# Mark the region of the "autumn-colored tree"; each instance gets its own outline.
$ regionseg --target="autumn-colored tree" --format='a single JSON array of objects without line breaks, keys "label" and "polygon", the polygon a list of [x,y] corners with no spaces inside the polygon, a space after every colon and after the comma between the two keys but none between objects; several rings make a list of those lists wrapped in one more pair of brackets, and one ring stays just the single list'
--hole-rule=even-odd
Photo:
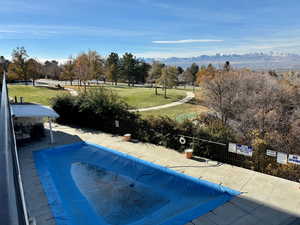
[{"label": "autumn-colored tree", "polygon": [[86,87],[88,80],[90,80],[92,77],[90,73],[89,74],[90,70],[89,65],[89,60],[87,54],[83,53],[82,53],[76,57],[75,66],[75,70],[76,76],[78,79],[81,86],[81,82],[83,82],[84,86],[84,90],[86,91]]},{"label": "autumn-colored tree", "polygon": [[75,60],[71,57],[62,65],[62,69],[61,76],[60,76],[63,80],[67,80],[70,81],[72,87],[73,84],[73,80],[76,78],[75,65]]},{"label": "autumn-colored tree", "polygon": [[32,58],[31,58],[26,61],[27,70],[26,68],[28,76],[32,81],[33,86],[35,86],[35,83],[36,79],[40,78],[41,77],[42,69],[42,64],[40,63],[36,60]]},{"label": "autumn-colored tree", "polygon": [[98,81],[103,73],[104,73],[104,63],[102,57],[95,51],[90,50],[87,54],[89,67],[89,74],[91,78],[96,80]]},{"label": "autumn-colored tree", "polygon": [[208,81],[214,79],[215,76],[217,72],[216,68],[211,64],[210,63],[207,67],[203,66],[201,66],[200,70],[197,72],[196,77],[196,81],[198,84],[202,84],[203,82]]},{"label": "autumn-colored tree", "polygon": [[11,77],[22,80],[27,81],[29,80],[27,69],[27,63],[26,63],[28,56],[26,49],[23,47],[18,47],[12,51],[12,63],[9,65],[8,70],[8,76]]}]

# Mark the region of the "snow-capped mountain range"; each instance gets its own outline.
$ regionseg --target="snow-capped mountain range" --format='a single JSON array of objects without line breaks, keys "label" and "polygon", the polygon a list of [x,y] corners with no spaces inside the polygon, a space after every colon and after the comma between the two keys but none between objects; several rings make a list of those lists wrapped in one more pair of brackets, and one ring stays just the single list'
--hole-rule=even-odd
[{"label": "snow-capped mountain range", "polygon": [[196,57],[184,58],[170,57],[172,58],[143,58],[147,62],[151,62],[157,60],[168,65],[173,65],[180,66],[185,68],[189,66],[193,63],[197,63],[199,65],[207,65],[211,63],[216,66],[220,66],[224,64],[224,62],[229,61],[233,67],[240,68],[247,68],[255,70],[268,70],[272,69],[277,70],[300,70],[300,55],[296,54],[276,53],[271,52],[267,54],[265,53],[260,53],[238,54],[227,54],[205,55],[201,55]]}]

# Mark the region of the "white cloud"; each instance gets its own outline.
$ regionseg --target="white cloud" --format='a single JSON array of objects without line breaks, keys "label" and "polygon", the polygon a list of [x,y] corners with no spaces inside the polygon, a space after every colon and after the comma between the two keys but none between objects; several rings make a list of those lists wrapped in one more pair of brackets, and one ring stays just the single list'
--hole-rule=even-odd
[{"label": "white cloud", "polygon": [[0,24],[0,39],[35,39],[48,38],[62,36],[74,36],[74,35],[86,37],[108,37],[106,36],[123,37],[143,36],[152,35],[157,35],[157,32],[152,32],[141,30],[137,30],[116,28],[112,28],[92,26],[76,26],[54,25],[42,25],[24,24],[8,25]]},{"label": "white cloud", "polygon": [[194,43],[200,43],[217,42],[223,42],[223,40],[207,39],[186,39],[184,40],[179,40],[169,41],[171,40],[165,41],[152,41],[152,43],[159,44],[177,44]]}]

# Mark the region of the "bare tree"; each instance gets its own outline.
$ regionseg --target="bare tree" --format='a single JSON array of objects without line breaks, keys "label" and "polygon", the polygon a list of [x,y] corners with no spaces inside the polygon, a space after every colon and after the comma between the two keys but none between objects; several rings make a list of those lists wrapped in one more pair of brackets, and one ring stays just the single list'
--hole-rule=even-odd
[{"label": "bare tree", "polygon": [[223,124],[226,125],[228,121],[228,119],[234,117],[235,111],[239,106],[240,102],[238,97],[239,97],[240,87],[239,83],[240,77],[238,73],[233,72],[217,71],[216,74],[215,79],[210,80],[206,80],[204,84],[205,96],[205,101],[208,106],[215,111],[220,118]]}]

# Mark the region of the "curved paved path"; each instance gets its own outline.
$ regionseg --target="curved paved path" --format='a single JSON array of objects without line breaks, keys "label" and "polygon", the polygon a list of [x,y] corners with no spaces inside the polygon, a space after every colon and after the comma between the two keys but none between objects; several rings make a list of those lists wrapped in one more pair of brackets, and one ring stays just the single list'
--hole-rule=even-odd
[{"label": "curved paved path", "polygon": [[68,91],[69,91],[69,93],[73,96],[78,96],[78,91],[75,90],[71,88],[63,88]]},{"label": "curved paved path", "polygon": [[185,98],[178,101],[163,105],[151,107],[138,109],[128,110],[131,112],[141,112],[146,111],[157,110],[171,107],[183,104],[188,102],[194,98],[195,96],[196,95],[192,92],[186,92],[186,96]]}]

